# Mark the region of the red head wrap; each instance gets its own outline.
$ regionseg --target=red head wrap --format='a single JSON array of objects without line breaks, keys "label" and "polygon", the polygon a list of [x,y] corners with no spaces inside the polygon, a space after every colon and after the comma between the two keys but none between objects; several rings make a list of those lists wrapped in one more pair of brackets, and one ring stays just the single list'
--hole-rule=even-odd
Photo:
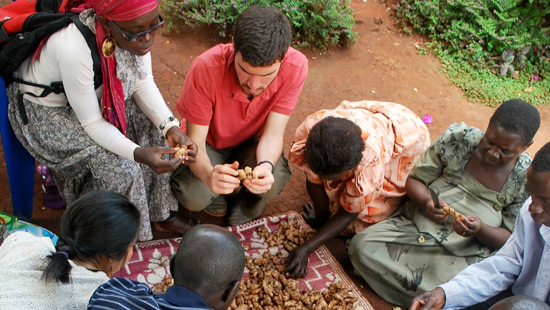
[{"label": "red head wrap", "polygon": [[[107,58],[103,56],[102,49],[103,42],[108,35],[98,21],[96,21],[96,40],[101,60],[101,64],[103,76],[103,94],[101,104],[104,118],[119,129],[122,133],[126,135],[125,105],[122,85],[116,74],[116,61],[115,57],[111,57]],[[79,12],[88,8],[93,8],[98,16],[102,16],[109,20],[116,21],[129,21],[154,11],[157,7],[157,0],[91,0],[81,1],[77,0],[73,2],[73,11]]]},{"label": "red head wrap", "polygon": [[157,0],[97,0],[95,1],[90,1],[97,14],[113,21],[128,21],[144,15],[153,11],[157,8]]}]

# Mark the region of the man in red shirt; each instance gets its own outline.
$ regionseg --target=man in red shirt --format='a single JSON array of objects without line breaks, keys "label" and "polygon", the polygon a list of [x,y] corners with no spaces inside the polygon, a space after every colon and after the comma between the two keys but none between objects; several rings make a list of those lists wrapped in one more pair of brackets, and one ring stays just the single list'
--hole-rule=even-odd
[{"label": "man in red shirt", "polygon": [[[226,197],[234,201],[229,218],[229,225],[238,225],[259,217],[262,213],[267,199],[278,195],[291,177],[287,160],[283,155],[283,138],[285,129],[307,76],[307,57],[290,46],[292,35],[290,24],[285,15],[275,8],[255,5],[246,9],[238,18],[235,25],[233,43],[214,46],[195,59],[184,82],[176,109],[186,121],[181,128],[199,147],[196,162],[175,171],[171,181],[173,193],[182,205],[189,210],[206,212],[215,216],[224,216],[227,211]],[[239,182],[237,170],[250,166],[259,178]]]}]

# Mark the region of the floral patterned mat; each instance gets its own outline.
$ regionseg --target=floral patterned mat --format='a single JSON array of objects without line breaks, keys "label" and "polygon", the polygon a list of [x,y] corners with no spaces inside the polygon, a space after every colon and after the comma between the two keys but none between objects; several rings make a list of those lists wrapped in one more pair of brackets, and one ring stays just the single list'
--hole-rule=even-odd
[{"label": "floral patterned mat", "polygon": [[[127,266],[113,276],[128,278],[143,282],[154,288],[169,277],[169,259],[176,253],[180,238],[149,241],[140,243],[135,246],[134,253]],[[324,245],[310,256],[307,276],[299,281],[302,289],[311,289],[322,290],[327,288],[332,282],[341,281],[352,290],[352,294],[358,298],[356,305],[356,310],[369,310],[373,309],[334,257]],[[289,254],[280,246],[269,247],[263,238],[258,236],[257,227],[266,227],[271,231],[277,230],[280,222],[296,220],[302,228],[308,228],[307,224],[298,213],[292,211],[284,214],[258,219],[254,221],[234,227],[227,227],[243,244],[249,247],[245,255],[254,258],[261,256],[264,252],[268,251],[273,254],[282,252],[284,257]],[[248,272],[246,268],[243,278],[248,278]]]}]

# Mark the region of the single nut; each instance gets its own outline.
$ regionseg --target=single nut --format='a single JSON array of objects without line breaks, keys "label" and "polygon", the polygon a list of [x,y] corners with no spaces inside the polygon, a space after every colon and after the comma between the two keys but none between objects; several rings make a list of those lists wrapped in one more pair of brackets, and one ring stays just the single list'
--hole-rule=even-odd
[{"label": "single nut", "polygon": [[245,179],[246,179],[246,174],[243,169],[239,169],[237,170],[238,174],[238,179],[241,181]]}]

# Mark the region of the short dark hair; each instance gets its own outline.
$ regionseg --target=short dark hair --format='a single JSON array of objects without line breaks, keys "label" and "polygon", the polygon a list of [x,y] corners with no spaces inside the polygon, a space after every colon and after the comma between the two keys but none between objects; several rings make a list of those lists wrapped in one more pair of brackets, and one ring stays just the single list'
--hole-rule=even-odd
[{"label": "short dark hair", "polygon": [[245,262],[245,255],[242,246],[235,236],[228,230],[215,225],[207,224],[202,224],[193,227],[184,234],[181,240],[176,253],[170,263],[171,273],[174,279],[174,284],[178,286],[182,286],[192,290],[204,298],[215,296],[229,288],[240,281],[244,270]]},{"label": "short dark hair", "polygon": [[506,130],[506,132],[512,133],[520,135],[522,143],[525,145],[530,143],[540,126],[540,115],[537,109],[526,101],[519,99],[514,99],[503,102],[496,110],[490,119],[489,126],[493,125],[497,125]]},{"label": "short dark hair", "polygon": [[123,195],[109,191],[92,191],[82,196],[71,204],[64,213],[61,219],[61,234],[56,246],[57,252],[49,256],[50,261],[43,274],[44,280],[54,279],[58,282],[68,283],[71,267],[66,256],[59,252],[65,252],[70,259],[76,258],[82,260],[99,260],[102,255],[118,261],[125,256],[130,245],[137,238],[140,214],[136,207]]},{"label": "short dark hair", "polygon": [[537,173],[541,173],[550,172],[550,142],[546,144],[536,153],[531,165],[533,167],[533,171]]},{"label": "short dark hair", "polygon": [[341,173],[356,167],[362,159],[365,145],[361,135],[362,131],[358,125],[347,119],[339,117],[328,116],[320,121],[312,127],[306,141],[306,147],[304,152],[305,158],[311,169],[314,173],[320,176],[327,176]]},{"label": "short dark hair", "polygon": [[494,304],[489,310],[497,310],[501,309],[512,310],[546,310],[550,309],[548,305],[542,301],[536,298],[530,296],[522,295],[517,295],[515,296],[507,297]]},{"label": "short dark hair", "polygon": [[240,52],[243,60],[253,66],[262,67],[270,66],[276,62],[283,60],[292,40],[292,32],[290,24],[286,16],[275,7],[252,5],[243,11],[237,19],[234,29],[233,41],[235,53]]}]

